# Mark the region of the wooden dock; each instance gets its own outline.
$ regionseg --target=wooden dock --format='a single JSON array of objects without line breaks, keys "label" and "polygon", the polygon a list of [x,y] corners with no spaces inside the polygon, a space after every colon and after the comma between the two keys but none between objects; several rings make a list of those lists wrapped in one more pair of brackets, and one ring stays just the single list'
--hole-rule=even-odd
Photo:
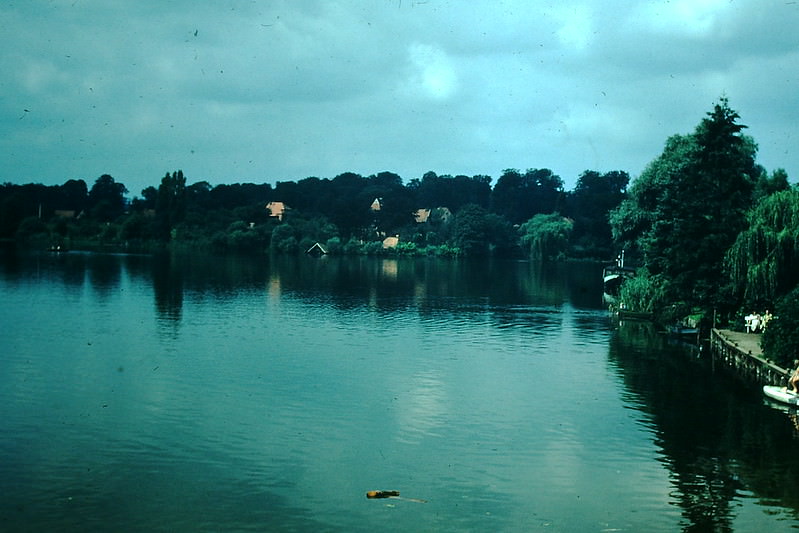
[{"label": "wooden dock", "polygon": [[717,361],[721,361],[744,378],[754,381],[761,385],[785,385],[791,372],[766,360],[763,356],[763,352],[760,346],[760,335],[713,328],[711,332],[710,342],[712,355]]}]

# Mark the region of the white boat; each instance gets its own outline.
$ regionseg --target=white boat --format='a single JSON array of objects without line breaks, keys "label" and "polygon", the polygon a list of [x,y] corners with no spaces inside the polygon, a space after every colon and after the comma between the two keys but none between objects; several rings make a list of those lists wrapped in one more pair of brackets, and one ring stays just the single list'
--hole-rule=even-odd
[{"label": "white boat", "polygon": [[634,268],[624,266],[624,249],[612,265],[608,265],[603,268],[603,284],[604,294],[613,297],[618,296],[620,286],[625,279],[632,278],[635,274]]},{"label": "white boat", "polygon": [[796,394],[788,390],[784,387],[769,385],[763,387],[763,391],[766,396],[782,403],[799,407],[799,395]]}]

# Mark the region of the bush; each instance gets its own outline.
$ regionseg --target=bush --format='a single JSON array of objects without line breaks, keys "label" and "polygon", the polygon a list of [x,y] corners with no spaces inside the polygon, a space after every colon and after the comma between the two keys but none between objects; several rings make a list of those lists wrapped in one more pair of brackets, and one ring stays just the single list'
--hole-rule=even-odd
[{"label": "bush", "polygon": [[799,286],[776,302],[774,316],[770,321],[762,336],[761,343],[766,357],[777,364],[784,367],[791,367],[793,360],[799,358]]},{"label": "bush", "polygon": [[16,233],[17,238],[24,241],[36,240],[49,237],[49,230],[46,224],[42,220],[37,217],[27,217],[21,221]]},{"label": "bush", "polygon": [[335,255],[341,254],[344,248],[339,237],[332,237],[327,240],[325,247],[328,253]]},{"label": "bush", "polygon": [[362,252],[361,251],[362,245],[355,237],[351,237],[348,241],[344,246],[344,253],[348,255],[356,255]]},{"label": "bush", "polygon": [[417,245],[412,242],[400,242],[395,249],[397,255],[417,255]]},{"label": "bush", "polygon": [[385,255],[385,250],[384,250],[382,241],[371,241],[362,245],[362,251],[367,255]]},{"label": "bush", "polygon": [[664,298],[664,285],[662,280],[658,277],[652,276],[644,269],[639,269],[635,277],[625,280],[621,286],[619,296],[619,301],[623,304],[625,309],[633,312],[652,313],[658,309]]},{"label": "bush", "polygon": [[276,252],[289,254],[298,252],[299,244],[294,234],[294,229],[288,224],[284,223],[275,227],[272,232],[271,241],[270,246],[272,250]]}]

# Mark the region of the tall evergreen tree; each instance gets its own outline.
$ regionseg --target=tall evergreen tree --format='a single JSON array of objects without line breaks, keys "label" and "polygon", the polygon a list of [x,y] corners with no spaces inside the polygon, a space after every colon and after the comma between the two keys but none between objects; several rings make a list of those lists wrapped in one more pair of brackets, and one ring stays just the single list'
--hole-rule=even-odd
[{"label": "tall evergreen tree", "polygon": [[692,135],[670,137],[663,153],[647,167],[631,189],[630,196],[611,216],[615,236],[619,241],[636,244],[643,253],[644,263],[652,274],[668,280],[668,297],[673,301],[683,301],[692,305],[712,306],[719,303],[724,254],[746,226],[746,213],[752,202],[753,190],[761,170],[755,163],[756,146],[752,139],[741,134],[745,126],[738,123],[739,115],[730,108],[726,98],[722,98],[699,124]]},{"label": "tall evergreen tree", "polygon": [[171,231],[175,225],[184,219],[186,211],[186,180],[181,169],[171,174],[167,173],[159,185],[156,203],[156,215],[162,237],[168,239],[171,235]]}]

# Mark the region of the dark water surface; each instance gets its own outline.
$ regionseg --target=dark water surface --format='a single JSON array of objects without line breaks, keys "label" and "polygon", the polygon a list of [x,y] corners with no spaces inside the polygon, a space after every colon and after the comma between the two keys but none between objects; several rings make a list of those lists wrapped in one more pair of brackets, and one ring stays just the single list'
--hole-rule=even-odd
[{"label": "dark water surface", "polygon": [[[758,393],[715,368],[708,359],[674,345],[642,324],[612,322],[601,302],[600,268],[595,265],[536,266],[528,263],[309,258],[273,260],[190,256],[22,255],[7,252],[0,263],[0,530],[15,531],[786,531],[799,527],[799,440],[790,415],[764,404]],[[401,490],[401,495],[428,501],[367,500],[366,490]]]}]

